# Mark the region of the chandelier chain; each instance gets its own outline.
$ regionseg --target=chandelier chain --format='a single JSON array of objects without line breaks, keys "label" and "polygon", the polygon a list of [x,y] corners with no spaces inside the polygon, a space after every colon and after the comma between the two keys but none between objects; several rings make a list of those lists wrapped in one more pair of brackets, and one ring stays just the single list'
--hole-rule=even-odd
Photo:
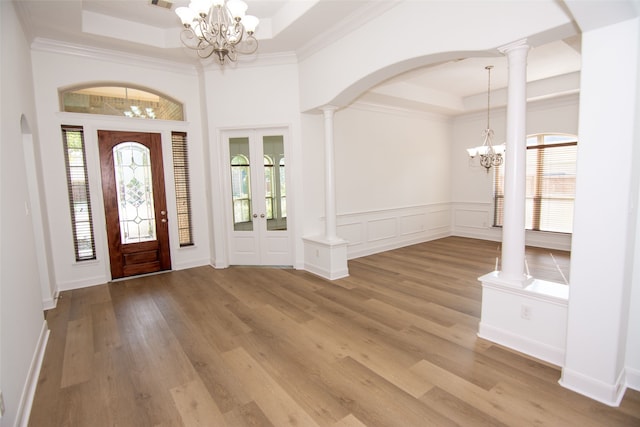
[{"label": "chandelier chain", "polygon": [[491,85],[491,69],[494,67],[491,65],[485,67],[488,71],[488,75],[487,96],[487,129],[490,129],[490,99],[491,93],[490,89]]}]

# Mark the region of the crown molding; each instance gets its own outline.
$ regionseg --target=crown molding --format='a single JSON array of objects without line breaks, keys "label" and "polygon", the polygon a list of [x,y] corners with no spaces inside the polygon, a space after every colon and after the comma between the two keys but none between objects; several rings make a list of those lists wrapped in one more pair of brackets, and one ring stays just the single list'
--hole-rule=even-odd
[{"label": "crown molding", "polygon": [[57,40],[42,38],[35,38],[31,45],[31,50],[36,51],[69,55],[91,59],[126,65],[140,66],[147,68],[154,68],[165,71],[172,71],[180,73],[197,74],[196,63],[184,63],[139,55],[130,54],[118,51],[99,48],[83,45],[70,43]]},{"label": "crown molding", "polygon": [[[526,112],[546,110],[552,108],[575,105],[579,104],[579,91],[573,91],[564,93],[552,95],[548,97],[538,98],[528,98],[526,105]],[[475,111],[470,113],[462,114],[452,117],[456,123],[465,123],[479,120],[486,119],[486,110],[484,111]],[[505,116],[507,108],[506,105],[498,107],[491,107],[492,118],[493,114]]]},{"label": "crown molding", "polygon": [[365,23],[379,16],[397,5],[402,0],[377,0],[370,2],[363,8],[357,10],[327,29],[321,34],[317,36],[301,47],[296,50],[297,58],[301,61],[311,56],[320,50],[334,43],[354,30],[359,28]]},{"label": "crown molding", "polygon": [[406,108],[381,104],[359,100],[341,109],[342,110],[351,109],[363,111],[380,113],[412,118],[422,120],[438,121],[444,123],[451,123],[453,118],[445,114],[441,114],[417,109]]}]

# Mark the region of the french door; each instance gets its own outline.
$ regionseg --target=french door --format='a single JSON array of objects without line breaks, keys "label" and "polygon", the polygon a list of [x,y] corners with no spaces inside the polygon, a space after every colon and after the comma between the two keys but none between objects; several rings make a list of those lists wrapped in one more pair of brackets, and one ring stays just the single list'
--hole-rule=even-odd
[{"label": "french door", "polygon": [[222,134],[226,150],[228,185],[227,195],[228,217],[229,262],[233,265],[270,265],[289,266],[293,264],[290,234],[288,221],[286,184],[287,180],[285,147],[286,135],[285,129],[265,129],[246,131],[229,131]]},{"label": "french door", "polygon": [[102,185],[109,250],[111,274],[113,279],[171,269],[162,151],[160,133],[123,132],[99,130],[98,135],[102,180]]}]

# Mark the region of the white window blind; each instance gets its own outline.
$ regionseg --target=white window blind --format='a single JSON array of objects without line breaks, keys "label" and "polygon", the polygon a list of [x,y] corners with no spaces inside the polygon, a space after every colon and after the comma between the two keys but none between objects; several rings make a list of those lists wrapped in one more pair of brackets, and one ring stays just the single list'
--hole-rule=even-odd
[{"label": "white window blind", "polygon": [[[526,172],[526,217],[525,221],[526,229],[540,231],[567,233],[572,233],[573,212],[575,195],[577,144],[577,137],[570,135],[548,134],[540,134],[527,137]],[[503,226],[504,197],[504,164],[495,168],[494,193],[494,226]],[[508,153],[505,162],[509,161]]]}]

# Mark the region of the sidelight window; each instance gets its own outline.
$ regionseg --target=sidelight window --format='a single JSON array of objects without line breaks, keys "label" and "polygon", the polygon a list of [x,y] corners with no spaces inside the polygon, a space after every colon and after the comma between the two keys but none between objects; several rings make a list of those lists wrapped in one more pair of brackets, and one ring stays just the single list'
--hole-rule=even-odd
[{"label": "sidelight window", "polygon": [[90,194],[87,173],[83,128],[79,126],[62,125],[62,132],[67,180],[75,257],[76,261],[96,260],[95,244]]},{"label": "sidelight window", "polygon": [[191,213],[190,179],[189,176],[189,167],[187,145],[187,134],[183,132],[172,132],[172,143],[174,174],[174,180],[176,195],[179,243],[181,247],[194,245],[193,237]]}]

